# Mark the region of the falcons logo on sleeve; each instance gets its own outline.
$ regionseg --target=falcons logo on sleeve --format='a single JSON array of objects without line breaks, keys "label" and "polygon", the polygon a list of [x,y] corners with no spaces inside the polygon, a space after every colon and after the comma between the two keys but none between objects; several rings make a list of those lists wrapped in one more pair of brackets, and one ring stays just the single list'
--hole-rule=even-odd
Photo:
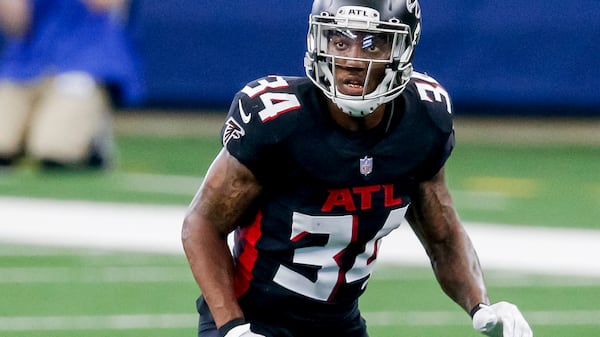
[{"label": "falcons logo on sleeve", "polygon": [[236,120],[231,117],[230,117],[225,124],[225,129],[223,133],[223,145],[227,145],[230,140],[233,139],[239,139],[245,135],[245,131]]}]

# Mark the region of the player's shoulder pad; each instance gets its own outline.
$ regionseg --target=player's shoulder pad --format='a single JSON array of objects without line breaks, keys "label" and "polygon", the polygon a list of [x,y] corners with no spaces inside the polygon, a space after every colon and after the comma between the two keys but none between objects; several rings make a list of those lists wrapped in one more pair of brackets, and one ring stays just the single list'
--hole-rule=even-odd
[{"label": "player's shoulder pad", "polygon": [[298,92],[298,82],[302,78],[277,76],[267,76],[248,83],[236,94],[229,111],[223,132],[223,143],[227,144],[232,139],[239,139],[250,133],[254,135],[260,134],[264,141],[268,142],[269,138],[282,139],[283,133],[290,129],[297,117],[291,112],[302,108]]},{"label": "player's shoulder pad", "polygon": [[420,99],[419,101],[423,109],[427,111],[427,113],[433,122],[441,129],[445,131],[449,131],[452,130],[453,118],[453,109],[450,96],[444,87],[439,84],[439,82],[429,75],[417,72],[413,72],[411,79],[411,84]]}]

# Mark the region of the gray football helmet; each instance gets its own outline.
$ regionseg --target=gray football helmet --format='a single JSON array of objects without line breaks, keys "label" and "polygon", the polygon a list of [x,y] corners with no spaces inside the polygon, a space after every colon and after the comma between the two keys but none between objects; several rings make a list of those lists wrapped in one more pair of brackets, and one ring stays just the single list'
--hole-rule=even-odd
[{"label": "gray football helmet", "polygon": [[[368,115],[381,105],[391,101],[403,91],[411,77],[414,50],[419,40],[421,31],[421,12],[418,0],[315,0],[310,17],[304,66],[308,77],[343,111],[350,116],[358,117]],[[375,85],[367,83],[361,83],[354,85],[362,91],[349,94],[340,92],[340,83],[336,83],[336,67],[345,62],[359,62],[367,69],[365,82],[369,81],[369,75],[377,69],[382,73],[380,82],[374,90],[369,90]],[[344,39],[363,47],[359,53],[345,55],[339,52],[335,39]],[[373,56],[372,51],[376,49],[386,51]]]}]

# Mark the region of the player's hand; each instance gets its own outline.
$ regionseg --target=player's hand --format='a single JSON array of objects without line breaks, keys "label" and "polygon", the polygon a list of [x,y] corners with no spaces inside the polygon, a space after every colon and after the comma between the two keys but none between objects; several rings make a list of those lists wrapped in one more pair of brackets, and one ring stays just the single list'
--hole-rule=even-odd
[{"label": "player's hand", "polygon": [[225,337],[266,337],[266,336],[252,332],[250,328],[250,323],[246,323],[246,324],[239,325],[234,327],[227,332],[224,336]]},{"label": "player's hand", "polygon": [[533,333],[529,325],[517,307],[513,304],[506,302],[500,302],[490,305],[480,305],[480,308],[474,313],[472,322],[475,329],[490,337],[533,337]]}]

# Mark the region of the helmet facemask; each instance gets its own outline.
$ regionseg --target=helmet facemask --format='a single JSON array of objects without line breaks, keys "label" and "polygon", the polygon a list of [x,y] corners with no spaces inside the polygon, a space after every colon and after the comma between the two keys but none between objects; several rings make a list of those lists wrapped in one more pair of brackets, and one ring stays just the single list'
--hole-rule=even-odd
[{"label": "helmet facemask", "polygon": [[[412,56],[416,41],[411,40],[410,27],[397,21],[391,22],[384,22],[376,20],[348,17],[332,16],[326,13],[319,15],[312,15],[310,19],[305,66],[307,75],[342,111],[351,116],[356,117],[366,116],[374,111],[378,107],[396,98],[406,86],[412,73]],[[347,83],[340,83],[336,78],[337,69],[341,67],[353,67],[349,64],[359,65],[362,69],[366,67],[366,77],[354,83],[355,90],[349,90]],[[363,47],[360,53],[347,54],[336,45],[358,44]],[[380,81],[377,85],[368,81]],[[341,89],[346,85],[346,90]]]}]

